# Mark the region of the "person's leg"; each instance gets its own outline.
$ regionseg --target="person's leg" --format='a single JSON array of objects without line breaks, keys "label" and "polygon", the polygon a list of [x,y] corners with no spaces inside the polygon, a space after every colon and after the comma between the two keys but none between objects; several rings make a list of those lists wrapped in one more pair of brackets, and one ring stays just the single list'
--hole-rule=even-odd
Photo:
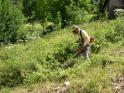
[{"label": "person's leg", "polygon": [[85,51],[83,52],[83,56],[86,61],[88,59],[89,61],[89,46],[87,46]]}]

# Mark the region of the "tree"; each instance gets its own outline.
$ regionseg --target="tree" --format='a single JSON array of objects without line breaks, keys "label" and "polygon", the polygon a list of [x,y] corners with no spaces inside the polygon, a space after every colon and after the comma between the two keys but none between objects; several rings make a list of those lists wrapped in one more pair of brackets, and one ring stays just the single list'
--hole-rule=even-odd
[{"label": "tree", "polygon": [[[63,28],[68,25],[70,25],[70,22],[74,24],[78,22],[81,22],[81,19],[83,19],[85,13],[93,13],[92,10],[93,12],[93,7],[95,6],[93,2],[93,0],[23,0],[23,5],[24,7],[23,12],[24,10],[24,15],[33,21],[40,21],[43,25],[43,27],[45,27],[45,23],[48,21],[52,22],[56,24],[61,24],[62,29]],[[79,15],[80,17],[78,20]]]},{"label": "tree", "polygon": [[103,17],[104,15],[104,6],[105,0],[94,0],[94,7],[98,8],[96,10],[98,11],[95,12],[97,16],[97,18]]},{"label": "tree", "polygon": [[28,19],[26,20],[30,22],[35,21],[34,16],[35,14],[34,13],[36,5],[36,0],[23,0],[23,10],[24,16]]},{"label": "tree", "polygon": [[8,42],[6,43],[10,42],[15,43],[17,41],[18,37],[18,30],[23,23],[24,21],[24,16],[22,14],[21,10],[19,10],[15,5],[14,6],[10,0],[0,0],[0,29],[1,27],[0,32],[0,42]]},{"label": "tree", "polygon": [[43,29],[45,26],[45,24],[48,18],[49,14],[49,9],[48,2],[49,4],[48,0],[37,0],[35,10],[35,18],[36,20],[40,20],[41,23],[43,23]]}]

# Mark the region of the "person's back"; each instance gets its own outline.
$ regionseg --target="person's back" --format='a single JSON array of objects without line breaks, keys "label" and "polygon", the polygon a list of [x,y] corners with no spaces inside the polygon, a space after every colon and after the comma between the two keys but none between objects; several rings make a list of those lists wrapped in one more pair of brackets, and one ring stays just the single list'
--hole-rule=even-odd
[{"label": "person's back", "polygon": [[[84,41],[83,46],[84,48],[88,43],[89,45],[90,39],[90,37],[85,30],[80,30],[80,39],[83,38],[83,43]],[[82,34],[82,38],[81,36]]]}]

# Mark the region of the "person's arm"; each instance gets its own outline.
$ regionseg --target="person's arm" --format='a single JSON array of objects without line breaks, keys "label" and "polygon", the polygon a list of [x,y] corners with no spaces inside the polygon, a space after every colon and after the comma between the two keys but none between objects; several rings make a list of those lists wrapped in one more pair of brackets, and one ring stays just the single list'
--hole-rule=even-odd
[{"label": "person's arm", "polygon": [[74,57],[78,57],[79,54],[80,56],[80,53],[84,52],[86,49],[88,45],[84,46],[86,47],[81,47],[75,50],[75,52]]},{"label": "person's arm", "polygon": [[78,55],[81,55],[79,54],[85,50],[85,49],[81,47],[79,49],[78,47],[75,51],[74,57],[78,57]]}]

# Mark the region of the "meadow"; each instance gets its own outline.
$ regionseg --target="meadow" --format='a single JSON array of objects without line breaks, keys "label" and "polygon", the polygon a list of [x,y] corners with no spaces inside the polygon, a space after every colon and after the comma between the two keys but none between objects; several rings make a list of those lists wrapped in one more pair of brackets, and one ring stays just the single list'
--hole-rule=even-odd
[{"label": "meadow", "polygon": [[[40,37],[33,40],[28,41],[24,43],[18,43],[11,45],[1,45],[0,50],[0,93],[56,93],[56,88],[61,84],[66,81],[70,82],[69,87],[66,92],[69,93],[114,93],[116,90],[114,83],[120,77],[124,77],[124,25],[124,21],[118,19],[116,20],[102,20],[83,23],[79,25],[82,29],[86,30],[90,35],[95,37],[95,42],[92,43],[91,49],[90,60],[88,61],[83,60],[82,55],[78,58],[73,58],[74,54],[74,50],[77,46],[76,39],[77,41],[77,37],[72,34],[72,30],[71,26],[59,30],[45,35]],[[119,91],[122,91],[121,87]]]}]

